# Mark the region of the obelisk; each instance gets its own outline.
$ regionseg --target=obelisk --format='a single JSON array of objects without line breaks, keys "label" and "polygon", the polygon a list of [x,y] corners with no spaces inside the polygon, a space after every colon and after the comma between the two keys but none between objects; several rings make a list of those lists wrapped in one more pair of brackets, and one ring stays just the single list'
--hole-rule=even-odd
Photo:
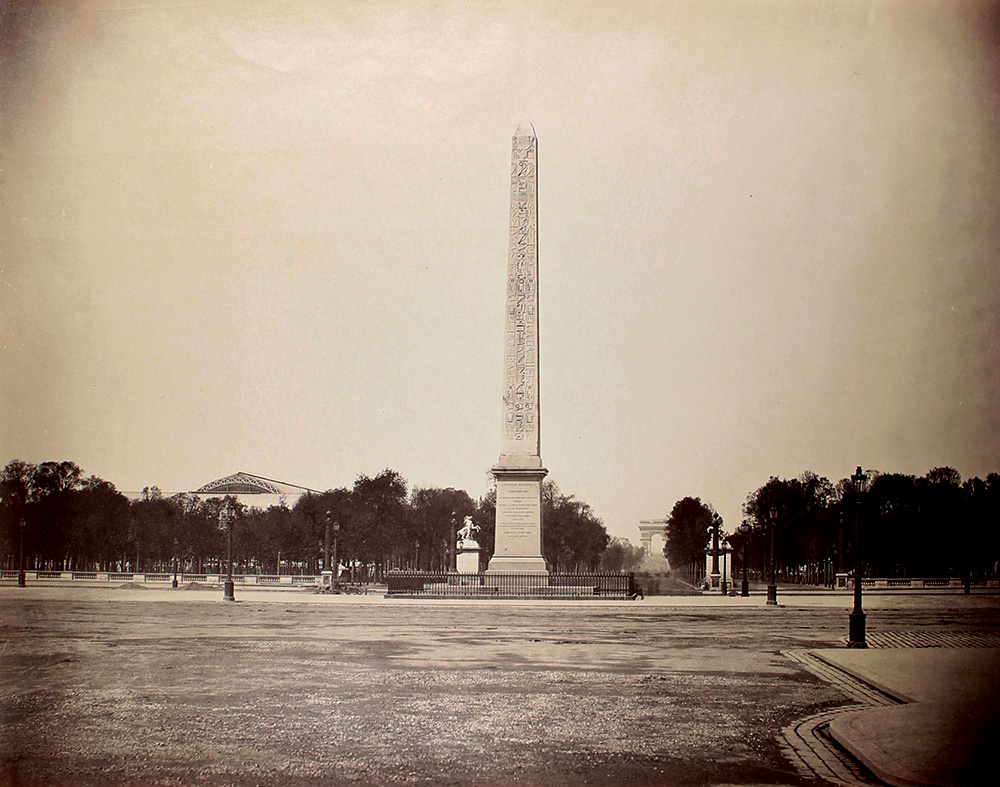
[{"label": "obelisk", "polygon": [[541,487],[547,471],[541,464],[540,447],[538,305],[537,142],[533,126],[522,123],[515,132],[512,145],[510,222],[507,273],[501,454],[492,472],[496,480],[496,514],[495,549],[487,571],[543,573],[548,570],[541,549],[542,518]]}]

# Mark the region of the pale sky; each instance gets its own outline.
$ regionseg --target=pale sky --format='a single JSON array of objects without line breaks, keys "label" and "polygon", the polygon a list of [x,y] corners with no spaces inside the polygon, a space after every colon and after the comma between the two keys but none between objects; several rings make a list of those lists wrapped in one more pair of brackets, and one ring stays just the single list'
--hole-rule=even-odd
[{"label": "pale sky", "polygon": [[744,499],[771,476],[792,477],[808,470],[839,480],[856,467],[919,474],[949,464],[966,477],[1000,471],[1000,4],[987,2],[418,2],[292,0],[0,2],[0,462],[70,460],[128,492],[149,485],[179,492],[239,470],[323,490],[391,466],[415,486],[454,486],[482,496],[500,451],[503,335],[511,136],[522,121],[538,132],[541,454],[552,480],[592,506],[612,534],[638,540],[638,520],[665,516],[681,496],[700,496],[735,530]]}]

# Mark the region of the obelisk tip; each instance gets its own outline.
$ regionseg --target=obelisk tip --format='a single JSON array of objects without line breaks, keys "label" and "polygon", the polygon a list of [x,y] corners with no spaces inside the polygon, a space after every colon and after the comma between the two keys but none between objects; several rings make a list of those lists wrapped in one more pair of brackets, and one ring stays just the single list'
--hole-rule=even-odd
[{"label": "obelisk tip", "polygon": [[514,134],[515,137],[524,137],[535,138],[536,136],[535,131],[532,124],[527,122],[521,122]]}]

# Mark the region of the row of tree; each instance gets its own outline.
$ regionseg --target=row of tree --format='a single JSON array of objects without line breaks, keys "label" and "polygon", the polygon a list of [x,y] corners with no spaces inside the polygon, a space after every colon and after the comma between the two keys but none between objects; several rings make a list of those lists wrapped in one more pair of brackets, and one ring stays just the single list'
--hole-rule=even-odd
[{"label": "row of tree", "polygon": [[[937,467],[922,477],[895,473],[868,472],[865,476],[864,492],[858,493],[850,477],[834,482],[808,471],[793,479],[772,478],[748,496],[743,506],[743,522],[724,540],[733,551],[734,573],[741,572],[744,552],[750,573],[767,577],[772,557],[779,580],[828,583],[835,574],[852,571],[860,554],[863,575],[893,578],[912,576],[996,576],[1000,559],[1000,476],[996,473],[964,481],[952,467]],[[673,566],[704,565],[706,552],[711,553],[712,530],[724,524],[711,505],[688,496],[676,503],[667,519],[664,553]]]},{"label": "row of tree", "polygon": [[[108,482],[85,474],[73,462],[46,462],[36,465],[15,459],[0,473],[0,553],[5,569],[18,568],[22,553],[29,569],[170,572],[176,565],[180,571],[203,573],[221,569],[227,557],[227,533],[220,528],[223,499],[181,494],[164,498],[156,487],[146,488],[139,500],[130,500]],[[478,526],[484,565],[493,554],[496,513],[495,490],[476,501],[463,489],[409,488],[400,473],[387,469],[373,477],[359,476],[353,486],[300,497],[292,507],[277,505],[261,510],[236,503],[236,519],[233,529],[233,557],[237,573],[316,573],[322,566],[328,518],[336,534],[338,563],[353,570],[358,578],[380,578],[388,568],[446,569],[450,565],[456,530],[469,515]],[[612,540],[590,507],[547,481],[543,486],[543,555],[555,571],[598,570],[632,570],[641,558],[641,552],[622,539]]]}]

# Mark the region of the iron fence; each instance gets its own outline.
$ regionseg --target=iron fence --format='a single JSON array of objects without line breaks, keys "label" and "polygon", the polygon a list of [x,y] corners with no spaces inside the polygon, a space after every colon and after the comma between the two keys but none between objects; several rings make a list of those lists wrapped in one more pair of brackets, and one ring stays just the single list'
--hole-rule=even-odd
[{"label": "iron fence", "polygon": [[634,573],[494,573],[490,572],[474,574],[448,572],[390,571],[387,575],[387,596],[391,597],[529,599],[533,598],[576,599],[590,598],[619,599],[633,598],[637,595]]}]

